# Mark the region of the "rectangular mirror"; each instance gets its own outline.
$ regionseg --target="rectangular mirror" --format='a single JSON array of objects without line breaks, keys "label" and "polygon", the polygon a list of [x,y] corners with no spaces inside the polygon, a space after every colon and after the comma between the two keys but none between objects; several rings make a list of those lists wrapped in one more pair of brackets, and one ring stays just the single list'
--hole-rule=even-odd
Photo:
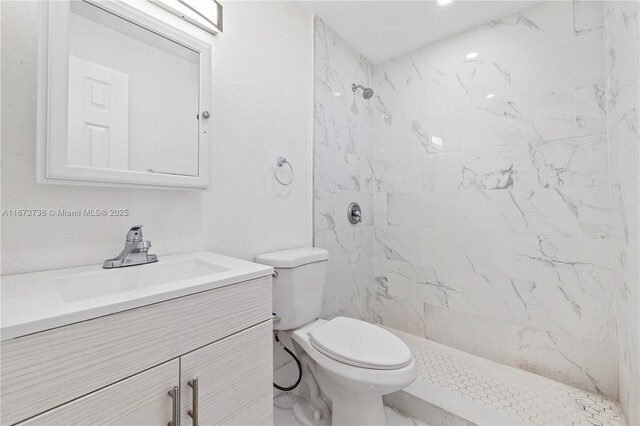
[{"label": "rectangular mirror", "polygon": [[191,176],[198,176],[198,88],[199,56],[197,52],[141,27],[84,1],[73,1],[71,5],[69,43],[68,163],[77,166],[98,167]]},{"label": "rectangular mirror", "polygon": [[210,72],[210,45],[124,3],[113,1],[102,2],[82,1],[52,2],[44,6],[48,45],[40,47],[47,50],[46,78],[40,113],[46,118],[41,121],[43,181],[49,183],[72,183],[169,187],[204,188],[208,187],[208,108]]}]

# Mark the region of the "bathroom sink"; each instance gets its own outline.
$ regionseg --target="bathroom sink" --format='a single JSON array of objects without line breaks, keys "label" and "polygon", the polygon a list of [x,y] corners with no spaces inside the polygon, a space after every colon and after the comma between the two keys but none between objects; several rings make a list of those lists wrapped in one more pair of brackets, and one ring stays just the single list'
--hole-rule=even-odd
[{"label": "bathroom sink", "polygon": [[161,256],[158,262],[122,268],[103,269],[100,265],[16,275],[2,277],[0,285],[1,307],[0,336],[2,341],[32,333],[162,301],[270,275],[274,272],[272,267],[207,252],[199,252],[170,256]]},{"label": "bathroom sink", "polygon": [[72,274],[52,279],[56,290],[65,301],[70,302],[99,297],[112,294],[128,292],[194,278],[213,275],[228,271],[230,269],[217,264],[194,258],[189,259],[152,263],[144,265],[92,272]]}]

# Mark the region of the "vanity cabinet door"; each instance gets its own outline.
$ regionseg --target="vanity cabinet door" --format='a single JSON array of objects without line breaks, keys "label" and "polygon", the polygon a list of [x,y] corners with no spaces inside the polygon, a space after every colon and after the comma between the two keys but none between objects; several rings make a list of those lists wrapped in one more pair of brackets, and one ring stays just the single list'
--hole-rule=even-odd
[{"label": "vanity cabinet door", "polygon": [[25,421],[18,425],[54,425],[58,426],[69,425],[152,425],[165,426],[171,421],[174,414],[173,400],[169,393],[175,387],[179,386],[179,360],[175,359],[111,385]]},{"label": "vanity cabinet door", "polygon": [[[194,408],[194,395],[198,393],[197,408],[193,414],[197,417],[197,424],[201,426],[210,425],[272,425],[272,378],[273,374],[272,359],[272,321],[268,320],[250,328],[192,352],[181,357],[182,419],[181,426],[192,426],[195,420],[187,413]],[[197,392],[188,383],[193,379],[197,379]]]}]

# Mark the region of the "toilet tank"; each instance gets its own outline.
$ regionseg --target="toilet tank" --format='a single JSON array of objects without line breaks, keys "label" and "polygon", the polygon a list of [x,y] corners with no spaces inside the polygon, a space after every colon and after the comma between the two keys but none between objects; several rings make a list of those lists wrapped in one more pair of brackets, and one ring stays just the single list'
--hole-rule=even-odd
[{"label": "toilet tank", "polygon": [[306,247],[258,255],[254,262],[274,267],[277,275],[273,280],[273,312],[280,316],[281,322],[274,328],[278,330],[288,330],[297,328],[318,318],[321,312],[326,275],[326,267],[328,259],[328,252],[324,249],[312,247]]}]

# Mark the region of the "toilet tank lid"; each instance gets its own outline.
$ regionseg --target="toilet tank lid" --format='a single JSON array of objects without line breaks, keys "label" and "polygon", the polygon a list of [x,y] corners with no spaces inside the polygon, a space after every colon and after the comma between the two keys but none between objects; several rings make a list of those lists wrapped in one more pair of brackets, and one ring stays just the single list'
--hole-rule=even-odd
[{"label": "toilet tank lid", "polygon": [[271,266],[275,268],[292,268],[312,263],[328,260],[329,255],[327,250],[315,247],[306,247],[302,248],[299,248],[257,255],[254,262]]}]

